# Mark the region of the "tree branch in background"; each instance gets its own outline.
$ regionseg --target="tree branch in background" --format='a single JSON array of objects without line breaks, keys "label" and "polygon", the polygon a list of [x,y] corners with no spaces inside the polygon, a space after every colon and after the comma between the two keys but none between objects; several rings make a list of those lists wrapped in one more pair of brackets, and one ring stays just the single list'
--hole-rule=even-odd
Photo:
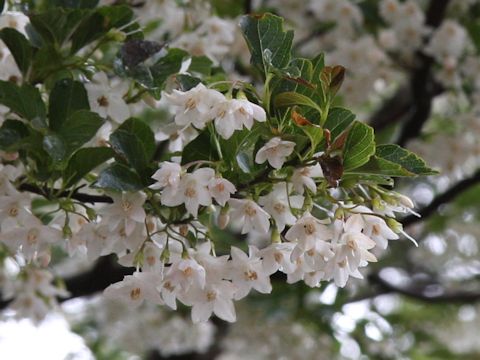
[{"label": "tree branch in background", "polygon": [[[433,58],[421,52],[417,52],[415,68],[411,73],[409,86],[401,87],[393,97],[385,102],[383,106],[373,115],[370,124],[378,131],[383,129],[389,125],[398,122],[404,123],[397,141],[399,145],[403,146],[410,140],[418,136],[421,132],[423,126],[430,116],[432,102],[433,98],[443,92],[443,87],[434,79],[431,71],[434,64]],[[449,0],[431,0],[430,5],[427,11],[425,24],[433,29],[437,28],[441,23],[445,15]]]},{"label": "tree branch in background", "polygon": [[252,13],[252,0],[244,0],[244,12],[245,14],[249,14]]},{"label": "tree branch in background", "polygon": [[[77,201],[88,203],[113,203],[113,201],[110,197],[101,195],[93,195],[75,192],[69,197],[72,199],[79,200]],[[24,183],[19,186],[18,191],[24,191],[29,192],[41,195],[49,199],[52,191],[47,189],[43,189],[35,185]],[[65,191],[56,196],[61,198],[63,197],[67,197],[71,194],[69,191]],[[53,192],[57,192],[55,189]]]},{"label": "tree branch in background", "polygon": [[465,191],[478,184],[480,184],[480,168],[470,177],[464,179],[460,181],[443,193],[434,198],[432,202],[428,205],[418,210],[418,212],[421,216],[421,218],[414,215],[407,216],[400,221],[404,226],[408,226],[413,224],[424,220],[435,213],[441,205],[445,204],[451,201],[461,194]]},{"label": "tree branch in background", "polygon": [[373,273],[368,276],[369,283],[378,287],[381,292],[378,294],[395,293],[414,299],[430,303],[472,303],[480,301],[480,291],[476,292],[470,291],[464,291],[460,290],[452,292],[444,292],[440,291],[433,293],[429,290],[427,286],[417,287],[415,286],[403,287],[392,284],[383,278],[377,273]]}]

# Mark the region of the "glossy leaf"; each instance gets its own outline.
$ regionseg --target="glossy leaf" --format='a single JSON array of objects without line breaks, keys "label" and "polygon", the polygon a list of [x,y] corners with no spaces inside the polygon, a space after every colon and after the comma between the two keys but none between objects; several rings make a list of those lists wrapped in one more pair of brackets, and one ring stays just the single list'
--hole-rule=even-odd
[{"label": "glossy leaf", "polygon": [[78,150],[71,156],[63,173],[64,185],[67,188],[75,184],[90,172],[114,156],[114,152],[111,148],[103,147],[95,147],[93,148],[83,148]]},{"label": "glossy leaf", "polygon": [[93,138],[101,126],[103,125],[104,121],[98,114],[87,110],[79,110],[72,114],[62,125],[58,132],[59,136],[64,140],[69,153],[78,148]]},{"label": "glossy leaf", "polygon": [[375,152],[374,129],[365,124],[358,121],[355,121],[350,129],[344,145],[343,154],[343,162],[344,170],[347,171],[357,168],[366,163]]},{"label": "glossy leaf", "polygon": [[107,168],[102,171],[99,175],[93,186],[98,188],[109,189],[119,191],[136,191],[140,190],[145,187],[142,182],[137,173],[130,169],[126,166],[122,164],[118,163],[114,163]]},{"label": "glossy leaf", "polygon": [[42,100],[39,91],[36,87],[26,84],[19,86],[7,81],[0,81],[0,104],[4,105],[9,108],[13,112],[26,119],[31,121],[35,119],[40,123],[44,123],[46,115],[45,105]]},{"label": "glossy leaf", "polygon": [[89,110],[90,108],[87,93],[83,84],[77,81],[69,79],[64,79],[57,82],[51,92],[49,102],[49,127],[53,130],[58,130],[67,119],[70,116],[78,110]]},{"label": "glossy leaf", "polygon": [[271,66],[281,69],[286,67],[290,61],[292,47],[293,31],[285,31],[283,27],[283,19],[272,14],[267,13],[262,15],[248,15],[241,18],[240,25],[244,36],[252,55],[251,59],[251,63],[256,66],[266,74]]},{"label": "glossy leaf", "polygon": [[23,34],[12,28],[3,28],[0,32],[0,38],[5,44],[8,48],[13,56],[18,67],[25,77],[30,67],[32,57],[34,50],[30,43]]},{"label": "glossy leaf", "polygon": [[405,170],[415,175],[422,175],[422,176],[438,174],[438,172],[428,167],[423,159],[422,159],[415,154],[397,145],[392,144],[388,145],[378,145],[376,151],[376,156],[383,159],[393,163],[401,166]]}]

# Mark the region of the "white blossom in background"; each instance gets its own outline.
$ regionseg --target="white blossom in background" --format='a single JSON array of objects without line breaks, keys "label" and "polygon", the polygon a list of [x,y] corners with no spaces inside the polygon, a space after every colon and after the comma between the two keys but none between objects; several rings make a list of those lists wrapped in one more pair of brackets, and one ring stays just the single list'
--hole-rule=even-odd
[{"label": "white blossom in background", "polygon": [[467,34],[465,29],[458,23],[452,20],[445,20],[438,29],[434,32],[426,49],[426,52],[434,56],[439,63],[444,63],[445,61],[450,59],[454,61],[458,60],[462,54],[467,44]]}]

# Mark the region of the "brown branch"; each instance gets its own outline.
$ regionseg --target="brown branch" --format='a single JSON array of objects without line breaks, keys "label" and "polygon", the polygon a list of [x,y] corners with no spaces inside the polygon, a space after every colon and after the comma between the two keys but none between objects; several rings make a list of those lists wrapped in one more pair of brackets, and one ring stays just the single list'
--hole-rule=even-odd
[{"label": "brown branch", "polygon": [[418,210],[418,212],[421,216],[421,218],[414,215],[407,216],[400,221],[405,227],[424,220],[435,213],[441,205],[445,204],[453,200],[458,196],[467,190],[476,185],[480,183],[480,168],[471,176],[460,181],[447,190],[443,193],[434,198],[432,202],[428,205]]},{"label": "brown branch", "polygon": [[[99,259],[92,268],[80,274],[64,279],[65,288],[71,294],[67,297],[58,299],[59,302],[63,302],[74,298],[92,295],[102,291],[111,284],[122,280],[125,276],[130,275],[134,272],[135,268],[130,268],[122,267],[115,263],[115,256],[107,256]],[[11,299],[0,300],[0,309],[4,309],[11,303]]]},{"label": "brown branch", "polygon": [[[416,57],[416,64],[411,74],[409,86],[405,87],[401,87],[393,97],[385,102],[384,104],[373,116],[370,123],[377,131],[383,129],[389,125],[399,122],[404,123],[397,141],[398,145],[403,145],[420,134],[423,126],[430,116],[431,110],[431,106],[433,98],[444,91],[443,87],[433,78],[432,71],[432,67],[435,63],[433,58],[418,50]],[[445,15],[449,0],[431,0],[430,5],[427,11],[425,24],[433,29],[437,28],[441,23]]]},{"label": "brown branch", "polygon": [[436,294],[429,294],[425,286],[418,288],[410,286],[411,287],[401,287],[393,284],[382,278],[379,274],[375,273],[368,276],[369,283],[378,287],[380,291],[380,294],[391,293],[395,293],[417,300],[430,303],[472,303],[480,301],[480,291],[477,292],[460,290],[451,292],[447,292]]},{"label": "brown branch", "polygon": [[[93,195],[76,192],[74,192],[70,198],[86,203],[111,203],[114,201],[110,197],[101,195]],[[18,190],[23,191],[29,192],[41,195],[47,198],[50,198],[52,193],[58,192],[58,190],[50,190],[46,188],[41,188],[35,185],[24,183],[19,186]],[[63,191],[56,197],[64,198],[70,195],[70,191]]]}]

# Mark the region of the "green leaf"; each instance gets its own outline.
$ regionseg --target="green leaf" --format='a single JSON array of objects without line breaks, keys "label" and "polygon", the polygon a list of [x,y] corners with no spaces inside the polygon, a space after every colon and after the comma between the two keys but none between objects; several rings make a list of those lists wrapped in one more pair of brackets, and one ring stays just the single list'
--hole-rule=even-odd
[{"label": "green leaf", "polygon": [[0,15],[3,11],[5,6],[5,0],[0,0]]},{"label": "green leaf", "polygon": [[281,74],[272,80],[272,88],[274,89],[272,97],[275,98],[279,94],[286,92],[291,92],[300,94],[310,99],[310,100],[317,105],[312,110],[310,105],[306,109],[304,105],[301,112],[307,117],[311,118],[315,123],[319,123],[313,120],[319,115],[316,115],[317,108],[322,108],[323,100],[323,96],[321,92],[320,79],[320,74],[324,66],[324,60],[322,54],[311,60],[301,58],[292,60],[289,67],[298,69],[299,74],[295,75],[291,74]]},{"label": "green leaf", "polygon": [[35,119],[40,123],[44,123],[46,115],[45,105],[42,100],[39,90],[34,86],[27,84],[22,85],[21,87],[7,81],[0,81],[0,103],[8,107],[12,111],[24,118],[31,121]]},{"label": "green leaf", "polygon": [[324,125],[324,128],[329,130],[331,134],[331,138],[334,139],[338,137],[344,130],[348,128],[355,118],[355,115],[350,111],[344,108],[336,107],[337,108],[332,108],[329,112],[327,119]]},{"label": "green leaf", "polygon": [[[90,13],[89,16],[85,16],[71,37],[72,43],[70,53],[73,54],[86,45],[98,39],[103,35],[107,33],[110,29],[122,27],[132,22],[133,16],[133,10],[126,6],[105,6],[97,9],[94,13]],[[131,29],[125,28],[124,31],[127,32]]]},{"label": "green leaf", "polygon": [[105,147],[95,147],[93,148],[83,148],[78,150],[71,156],[63,173],[64,186],[67,188],[74,185],[90,172],[98,166],[104,163],[114,156],[114,152],[111,148]]},{"label": "green leaf", "polygon": [[206,128],[192,141],[186,145],[183,151],[182,158],[182,165],[186,164],[193,161],[200,160],[217,161],[219,158],[210,134],[208,128]]},{"label": "green leaf", "polygon": [[188,56],[188,53],[181,49],[171,48],[165,56],[159,59],[150,69],[154,82],[154,86],[158,88],[162,87],[169,76],[177,73],[180,71],[183,60]]},{"label": "green leaf", "polygon": [[400,165],[384,159],[375,155],[373,155],[366,164],[353,170],[351,173],[360,174],[380,175],[400,177],[410,176],[414,176],[416,175],[407,170]]},{"label": "green leaf", "polygon": [[28,136],[29,132],[28,128],[23,122],[16,120],[6,119],[0,128],[0,149],[7,151],[14,151],[19,149],[16,146],[21,140]]},{"label": "green leaf", "polygon": [[58,131],[58,135],[62,138],[66,145],[67,153],[71,153],[93,138],[97,132],[99,128],[103,125],[104,121],[97,113],[86,110],[78,110],[69,116],[65,122],[63,123]]},{"label": "green leaf", "polygon": [[388,161],[400,165],[404,169],[409,172],[415,175],[433,175],[438,174],[438,172],[428,167],[424,160],[419,157],[415,154],[397,145],[391,144],[389,145],[381,145],[377,146],[376,152],[376,156],[383,159]]},{"label": "green leaf", "polygon": [[124,130],[119,129],[112,133],[109,141],[114,151],[125,159],[127,163],[133,167],[142,178],[148,177],[148,173],[147,169],[149,164],[144,146],[139,138],[135,135]]},{"label": "green leaf", "polygon": [[55,44],[61,47],[70,37],[86,17],[90,14],[91,10],[75,9],[56,8],[40,13],[30,13],[29,16],[31,25],[41,37],[45,43]]},{"label": "green leaf", "polygon": [[308,97],[299,93],[293,92],[285,92],[278,94],[275,98],[275,107],[289,107],[297,105],[302,105],[307,106],[316,110],[321,114],[322,110],[319,105],[312,100]]},{"label": "green leaf", "polygon": [[63,60],[62,56],[58,49],[53,45],[42,45],[40,49],[34,54],[32,61],[32,65],[31,72],[29,78],[31,82],[35,84],[40,83],[51,76],[53,76],[58,72],[64,69],[62,64]]},{"label": "green leaf", "polygon": [[74,113],[79,110],[90,110],[87,93],[84,86],[81,82],[75,81],[71,79],[62,79],[56,83],[50,94],[49,105],[49,127],[53,130],[58,130],[67,119]]},{"label": "green leaf", "polygon": [[152,159],[156,151],[156,146],[155,137],[153,132],[148,124],[143,121],[139,119],[134,118],[130,118],[123,123],[118,129],[124,130],[137,136],[142,143],[144,147],[147,159],[150,160]]},{"label": "green leaf", "polygon": [[137,191],[145,188],[141,180],[137,174],[126,166],[122,164],[118,163],[114,163],[100,173],[96,181],[93,186],[97,188],[108,189],[120,191]]},{"label": "green leaf", "polygon": [[257,67],[266,74],[271,66],[279,69],[283,69],[289,64],[291,55],[293,35],[293,31],[289,31],[285,32],[283,28],[283,19],[272,14],[267,13],[262,15],[248,15],[241,18],[240,25],[242,31],[249,48],[252,55],[251,59],[251,63]]},{"label": "green leaf", "polygon": [[93,8],[97,6],[99,1],[100,0],[49,0],[48,2],[47,0],[47,5],[51,7],[77,8]]},{"label": "green leaf", "polygon": [[53,161],[57,162],[61,162],[65,158],[66,154],[66,147],[64,142],[59,136],[54,134],[49,134],[51,135],[46,135],[43,139],[43,149],[49,154]]},{"label": "green leaf", "polygon": [[12,54],[18,67],[24,76],[25,77],[29,69],[31,63],[31,59],[33,54],[33,48],[28,41],[25,36],[16,30],[12,28],[6,28],[0,30],[0,38],[5,44],[8,48]]},{"label": "green leaf", "polygon": [[189,73],[196,74],[206,76],[210,76],[211,74],[213,63],[208,57],[204,56],[193,56],[191,59],[191,63],[188,69]]},{"label": "green leaf", "polygon": [[175,77],[175,78],[178,83],[179,83],[181,91],[187,91],[191,89],[201,83],[201,79],[184,74],[180,74]]},{"label": "green leaf", "polygon": [[354,169],[368,162],[369,159],[375,152],[374,132],[372,127],[358,121],[355,121],[349,130],[343,149],[343,162],[344,170],[347,171]]}]

